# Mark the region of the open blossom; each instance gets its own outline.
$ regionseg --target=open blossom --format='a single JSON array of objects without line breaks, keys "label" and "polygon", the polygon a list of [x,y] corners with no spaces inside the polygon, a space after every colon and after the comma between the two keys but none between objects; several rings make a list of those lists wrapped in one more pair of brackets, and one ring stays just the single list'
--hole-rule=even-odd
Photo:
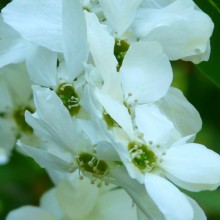
[{"label": "open blossom", "polygon": [[[175,60],[179,59],[188,60],[197,63],[208,60],[210,53],[210,44],[209,40],[213,30],[213,23],[209,17],[199,9],[192,0],[187,0],[185,1],[179,0],[163,2],[165,1],[141,1],[137,0],[131,1],[112,1],[106,0],[104,1],[100,1],[99,10],[98,14],[91,6],[90,10],[97,14],[101,23],[106,24],[110,33],[117,39],[119,39],[127,44],[129,44],[139,40],[144,41],[155,41],[160,44],[170,60]],[[100,10],[102,10],[105,17],[105,20],[100,14]],[[97,9],[98,3],[94,3]],[[92,5],[92,1],[90,1],[90,5]],[[199,25],[203,22],[203,26]]]},{"label": "open blossom", "polygon": [[[209,40],[213,30],[213,24],[210,18],[196,6],[192,0],[185,0],[187,1],[178,0],[166,2],[133,0],[127,1],[88,1],[83,0],[82,4],[87,11],[97,13],[101,23],[106,24],[108,30],[117,42],[121,41],[128,45],[139,40],[144,41],[155,41],[160,44],[170,60],[175,60],[179,59],[188,60],[197,63],[208,59],[210,52],[210,44]],[[25,39],[38,45],[43,46],[55,52],[63,52],[68,51],[68,57],[73,51],[81,55],[79,57],[84,56],[86,51],[83,45],[83,39],[86,35],[77,41],[69,41],[67,37],[70,32],[75,33],[84,32],[82,23],[79,20],[80,15],[79,10],[79,1],[63,1],[59,0],[55,3],[52,1],[42,2],[37,4],[32,0],[27,2],[23,0],[15,0],[3,9],[3,15],[4,21],[15,29]],[[72,13],[64,13],[66,4],[69,10],[75,13],[68,17]],[[77,22],[70,22],[72,16],[72,21],[76,21],[75,16],[77,17]],[[48,12],[46,15],[44,11]],[[70,47],[72,52],[70,54]],[[68,18],[69,22],[66,22]]]},{"label": "open blossom", "polygon": [[[28,219],[32,218],[53,220],[58,219],[74,220],[79,219],[114,219],[191,220],[202,220],[206,218],[203,212],[196,202],[184,194],[176,186],[190,191],[215,190],[220,184],[220,156],[202,145],[192,143],[196,134],[201,128],[201,119],[199,114],[179,90],[171,87],[173,76],[170,60],[184,59],[197,63],[208,59],[210,52],[210,44],[209,40],[213,30],[213,24],[210,18],[197,7],[193,1],[189,0],[147,1],[149,0],[46,0],[14,0],[2,10],[0,37],[4,45],[0,47],[1,58],[0,67],[12,63],[18,63],[25,60],[33,91],[35,113],[29,106],[31,92],[30,84],[21,91],[22,80],[26,79],[26,75],[12,84],[10,75],[0,75],[0,98],[5,101],[0,103],[0,137],[6,148],[0,147],[0,161],[5,162],[16,138],[11,128],[15,129],[20,138],[17,143],[21,151],[35,159],[40,166],[46,168],[58,186],[43,197],[40,207],[24,207],[9,213],[7,220]],[[99,187],[110,183],[123,188],[131,197],[137,207],[137,218],[134,209],[127,206],[130,200],[122,189],[118,190],[108,186],[100,190],[88,184],[88,180]],[[24,140],[24,133],[30,129],[40,139],[36,145]],[[78,172],[79,179],[74,178],[71,182],[65,180],[59,184],[59,176],[71,176],[74,171]],[[8,65],[1,70],[5,71],[14,66]],[[51,206],[46,205],[47,201],[53,201]],[[17,47],[18,52],[12,52]],[[24,64],[18,64],[19,69]],[[8,137],[12,142],[6,142]],[[123,217],[117,213],[123,212]],[[20,76],[18,71],[16,78]],[[78,182],[84,178],[84,182]]]},{"label": "open blossom", "polygon": [[33,103],[31,87],[30,82],[27,71],[23,62],[22,64],[12,64],[4,67],[0,69],[0,123],[0,135],[1,139],[0,154],[2,159],[0,159],[0,164],[8,161],[12,150],[18,138],[27,143],[34,144],[35,141],[37,141],[33,134],[33,129],[25,122],[25,118],[24,114],[25,110],[34,111],[34,107]]},{"label": "open blossom", "polygon": [[119,220],[124,219],[129,220],[133,220],[137,219],[136,214],[136,208],[132,206],[132,201],[123,189],[118,189],[111,185],[107,187],[103,188],[98,188],[90,184],[90,181],[86,178],[79,180],[77,174],[74,177],[68,180],[64,180],[60,182],[58,186],[46,192],[41,198],[40,203],[40,207],[29,206],[25,206],[15,210],[11,211],[6,218],[6,220],[27,220],[31,219],[36,220],[62,220],[60,219],[76,220],[80,219],[85,220],[113,220],[111,219]]}]

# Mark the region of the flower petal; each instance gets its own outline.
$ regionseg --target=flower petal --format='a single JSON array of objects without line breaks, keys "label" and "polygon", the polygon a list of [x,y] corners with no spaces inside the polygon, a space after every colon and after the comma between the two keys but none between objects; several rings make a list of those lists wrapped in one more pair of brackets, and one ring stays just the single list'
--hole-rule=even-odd
[{"label": "flower petal", "polygon": [[152,42],[139,42],[131,45],[124,59],[120,72],[121,77],[122,87],[124,91],[125,97],[129,102],[133,102],[137,99],[137,102],[142,104],[145,103],[153,102],[159,99],[164,96],[167,92],[172,80],[172,71],[169,60],[163,52],[159,44]]},{"label": "flower petal", "polygon": [[124,105],[113,99],[107,94],[103,94],[101,91],[97,90],[96,89],[96,94],[98,99],[104,108],[107,113],[122,127],[129,136],[132,136],[133,132],[131,117],[129,114],[127,109]]},{"label": "flower petal", "polygon": [[[220,185],[220,156],[216,153],[208,149],[204,146],[199,144],[191,143],[189,144],[181,145],[172,147],[168,149],[161,166],[167,173],[169,175],[173,176],[172,180],[177,184],[180,183],[180,186],[187,189],[195,191],[204,190],[212,190],[216,188]],[[177,181],[174,180],[177,179]]]},{"label": "flower petal", "polygon": [[193,220],[207,220],[206,216],[204,212],[197,203],[196,201],[189,197],[190,196],[185,195],[190,203],[192,208],[193,208],[194,215]]},{"label": "flower petal", "polygon": [[25,60],[25,55],[26,41],[23,39],[22,39],[20,35],[8,25],[7,24],[3,22],[2,16],[0,14],[0,68],[11,63],[17,63],[21,62]]},{"label": "flower petal", "polygon": [[81,72],[83,68],[83,64],[86,60],[88,52],[87,43],[86,24],[84,15],[82,7],[79,0],[63,0],[63,8],[62,12],[63,16],[62,19],[63,23],[63,41],[64,55],[69,72],[69,80],[71,81],[75,79]]},{"label": "flower petal", "polygon": [[53,188],[51,189],[42,195],[40,199],[40,207],[46,211],[50,212],[48,213],[53,213],[56,217],[57,219],[61,219],[63,214],[61,211],[57,200],[55,188]]},{"label": "flower petal", "polygon": [[146,142],[147,143],[151,142],[155,145],[160,145],[162,146],[172,144],[175,139],[179,137],[179,134],[175,128],[173,124],[166,116],[162,114],[157,106],[149,104],[144,104],[146,105],[138,105],[135,109],[135,116],[136,114],[135,120],[137,124],[139,130],[144,134],[144,138]]},{"label": "flower petal", "polygon": [[12,124],[11,124],[9,120],[0,118],[0,141],[1,139],[0,146],[0,165],[8,162],[11,151],[15,145],[15,141],[16,137],[13,129],[14,129]]},{"label": "flower petal", "polygon": [[[144,40],[151,41],[156,41],[161,44],[165,52],[168,56],[170,60],[184,59],[186,57],[190,58],[190,56],[193,58],[192,61],[196,60],[196,56],[200,57],[206,51],[208,43],[214,27],[213,23],[206,13],[204,13],[200,10],[198,8],[193,1],[189,0],[182,1],[182,0],[171,1],[171,4],[161,8],[154,9],[148,8],[140,9],[137,14],[138,14],[136,21],[134,25],[134,31],[138,37],[144,38]],[[193,31],[196,29],[198,31]],[[200,24],[204,24],[201,26]]]},{"label": "flower petal", "polygon": [[146,219],[159,220],[163,220],[167,219],[164,216],[152,200],[146,191],[143,185],[138,182],[135,180],[130,178],[127,173],[123,168],[119,167],[111,167],[110,171],[112,176],[116,178],[116,184],[121,186],[131,197],[137,206],[141,211],[141,215],[143,218],[143,214],[144,215]]},{"label": "flower petal", "polygon": [[182,135],[183,136],[185,136],[197,133],[201,128],[202,126],[202,121],[198,111],[195,108],[184,96],[180,90],[171,87],[168,91],[168,93],[162,99],[158,101],[158,106],[160,107],[161,111],[165,113],[165,114],[173,123],[176,128]]},{"label": "flower petal", "polygon": [[192,220],[193,218],[193,210],[190,204],[182,192],[179,191],[177,187],[176,187],[164,178],[157,175],[148,173],[145,177],[145,186],[148,193],[152,200],[153,200],[160,210],[164,215],[166,219],[167,220],[172,220],[176,219],[181,220]]},{"label": "flower petal", "polygon": [[35,84],[47,87],[55,87],[56,85],[56,72],[57,54],[43,47],[38,46],[30,43],[27,48],[26,64],[32,83]]},{"label": "flower petal", "polygon": [[115,0],[100,0],[100,3],[108,22],[110,23],[110,24],[120,37],[122,35],[130,25],[132,22],[135,16],[136,10],[141,2],[141,0],[128,0],[130,1],[124,0],[119,0],[121,1]]},{"label": "flower petal", "polygon": [[26,69],[25,63],[21,63],[17,64],[7,65],[8,66],[4,67],[4,71],[5,77],[7,81],[8,87],[10,90],[12,100],[13,98],[14,106],[24,106],[26,107],[30,102],[32,94],[31,85],[28,73]]},{"label": "flower petal", "polygon": [[47,88],[42,88],[38,86],[33,86],[33,91],[35,104],[37,112],[38,115],[40,119],[48,128],[48,130],[55,140],[59,139],[61,143],[63,143],[62,147],[66,147],[71,148],[71,146],[77,142],[77,135],[78,133],[76,129],[75,124],[70,115],[68,111],[60,99],[55,93],[55,92]]},{"label": "flower petal", "polygon": [[18,145],[20,150],[24,153],[31,157],[43,168],[47,168],[56,170],[62,172],[68,173],[69,168],[70,166],[70,162],[65,161],[62,159],[54,155],[47,152],[48,151],[43,150],[33,147],[29,146],[24,144],[19,141],[17,141],[17,145]]},{"label": "flower petal", "polygon": [[39,45],[44,46],[53,51],[62,52],[62,46],[61,42],[62,36],[62,0],[46,0],[48,1],[40,0],[37,1],[33,0],[14,0],[5,7],[2,11],[3,18],[5,22],[11,26],[25,39]]},{"label": "flower petal", "polygon": [[105,26],[101,24],[95,14],[85,12],[86,20],[87,24],[88,44],[89,42],[90,51],[93,57],[94,61],[95,64],[101,76],[104,81],[105,82],[109,80],[109,75],[112,73],[116,72],[117,61],[113,53],[114,46],[115,42],[114,38],[109,34]]},{"label": "flower petal", "polygon": [[10,212],[6,218],[8,220],[31,220],[29,219],[36,220],[56,220],[56,218],[48,212],[40,208],[32,206],[24,206],[22,207],[17,209]]}]

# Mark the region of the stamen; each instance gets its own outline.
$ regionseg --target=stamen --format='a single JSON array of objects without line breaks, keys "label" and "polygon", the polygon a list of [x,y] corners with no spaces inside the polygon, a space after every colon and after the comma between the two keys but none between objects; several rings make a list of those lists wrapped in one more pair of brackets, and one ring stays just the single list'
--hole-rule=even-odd
[{"label": "stamen", "polygon": [[79,112],[81,107],[79,103],[79,99],[78,95],[75,90],[72,84],[68,83],[64,83],[60,85],[56,93],[60,98],[62,101],[64,105],[69,111],[71,115],[71,116],[75,116]]},{"label": "stamen", "polygon": [[136,167],[140,170],[143,171],[147,171],[147,172],[153,169],[156,165],[156,160],[157,160],[156,156],[153,151],[150,150],[147,146],[142,143],[138,142],[131,142],[128,146],[128,151],[130,155],[131,159],[131,160]]}]

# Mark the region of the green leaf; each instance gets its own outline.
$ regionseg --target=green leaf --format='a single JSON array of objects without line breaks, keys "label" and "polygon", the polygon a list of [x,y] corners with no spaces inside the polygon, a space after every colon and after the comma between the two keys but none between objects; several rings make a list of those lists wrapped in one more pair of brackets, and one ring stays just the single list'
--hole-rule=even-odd
[{"label": "green leaf", "polygon": [[5,7],[10,1],[11,0],[0,0],[0,12],[1,10],[1,9]]},{"label": "green leaf", "polygon": [[215,25],[213,35],[211,38],[211,54],[210,58],[208,62],[203,62],[197,66],[211,81],[213,81],[219,88],[220,86],[220,46],[219,42],[220,38],[220,1],[218,0],[195,0],[195,3],[206,13],[211,17]]}]

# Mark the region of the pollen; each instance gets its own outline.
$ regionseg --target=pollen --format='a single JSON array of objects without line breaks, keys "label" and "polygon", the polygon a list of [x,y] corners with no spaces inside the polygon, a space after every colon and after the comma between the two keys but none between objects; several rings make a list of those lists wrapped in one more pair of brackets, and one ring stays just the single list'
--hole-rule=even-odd
[{"label": "pollen", "polygon": [[148,172],[152,170],[155,167],[157,163],[157,158],[153,151],[149,149],[147,145],[146,145],[142,143],[132,142],[128,144],[128,149],[132,163],[141,171],[144,172]]},{"label": "pollen", "polygon": [[56,93],[60,98],[62,101],[64,105],[68,110],[71,115],[72,116],[73,116],[77,115],[80,110],[81,107],[79,103],[79,99],[78,95],[75,90],[72,84],[64,83],[60,85]]}]

